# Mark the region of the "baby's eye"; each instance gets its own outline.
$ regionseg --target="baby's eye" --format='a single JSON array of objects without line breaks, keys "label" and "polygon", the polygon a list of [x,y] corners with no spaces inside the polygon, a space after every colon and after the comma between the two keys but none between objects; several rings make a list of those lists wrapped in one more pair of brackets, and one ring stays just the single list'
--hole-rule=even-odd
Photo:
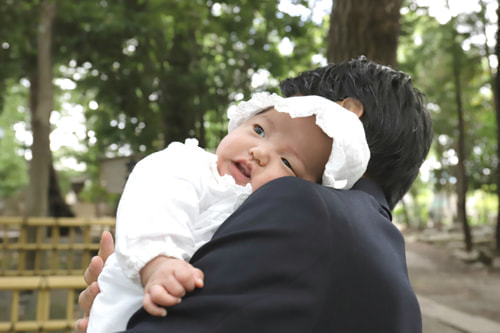
[{"label": "baby's eye", "polygon": [[282,161],[285,165],[286,166],[293,171],[293,169],[290,163],[287,159],[283,158],[281,158]]},{"label": "baby's eye", "polygon": [[255,133],[257,133],[259,136],[264,137],[265,137],[265,133],[263,128],[259,125],[254,125],[254,129]]}]

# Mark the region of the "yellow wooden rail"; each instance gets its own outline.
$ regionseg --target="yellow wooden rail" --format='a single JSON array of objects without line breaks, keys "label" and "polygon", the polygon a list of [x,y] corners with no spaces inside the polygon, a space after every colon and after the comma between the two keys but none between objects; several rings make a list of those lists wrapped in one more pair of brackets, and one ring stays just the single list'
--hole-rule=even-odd
[{"label": "yellow wooden rail", "polygon": [[76,303],[79,293],[85,286],[83,273],[91,258],[98,251],[100,236],[104,230],[114,231],[115,218],[76,218],[0,217],[0,332],[72,332],[76,319],[83,316]]},{"label": "yellow wooden rail", "polygon": [[29,276],[52,275],[82,275],[92,256],[98,251],[100,235],[105,230],[114,230],[115,218],[80,218],[0,217],[0,276]]},{"label": "yellow wooden rail", "polygon": [[[76,319],[82,316],[81,312],[75,311],[75,307],[78,295],[81,290],[85,288],[85,283],[82,276],[26,276],[22,277],[0,277],[0,293],[11,292],[10,320],[0,320],[0,332],[19,332],[30,331],[43,332],[56,331],[72,332]],[[56,318],[51,318],[51,292],[58,289],[66,290],[67,294],[66,301],[61,305],[65,308],[64,319]],[[29,319],[22,318],[21,312],[21,293],[29,293],[27,297],[36,298],[36,313],[35,318]]]}]

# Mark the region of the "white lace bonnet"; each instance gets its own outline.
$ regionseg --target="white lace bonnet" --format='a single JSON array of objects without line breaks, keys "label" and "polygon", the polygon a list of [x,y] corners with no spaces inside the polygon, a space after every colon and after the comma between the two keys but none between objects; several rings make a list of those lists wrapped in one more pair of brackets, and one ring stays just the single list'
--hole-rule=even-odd
[{"label": "white lace bonnet", "polygon": [[228,109],[229,124],[228,129],[229,133],[250,118],[267,108],[272,106],[276,111],[288,113],[292,118],[316,115],[316,123],[327,135],[333,139],[332,149],[322,177],[322,184],[337,189],[350,189],[354,184],[365,173],[370,157],[370,153],[361,121],[355,114],[336,103],[326,98],[312,95],[306,96],[297,96],[284,98],[276,94],[256,93],[247,101],[240,102],[237,107]]}]

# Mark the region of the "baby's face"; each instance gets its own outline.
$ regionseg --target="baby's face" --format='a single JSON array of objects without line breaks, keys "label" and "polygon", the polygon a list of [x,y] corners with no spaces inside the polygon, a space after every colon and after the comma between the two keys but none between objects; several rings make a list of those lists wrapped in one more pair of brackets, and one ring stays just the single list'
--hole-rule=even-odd
[{"label": "baby's face", "polygon": [[254,116],[223,138],[216,151],[219,175],[230,175],[234,178],[236,183],[243,186],[250,183],[254,191],[266,183],[277,178],[287,176],[296,176],[314,182],[320,181],[332,147],[332,140],[316,125],[314,116],[298,118],[292,118],[286,113],[278,112],[272,108],[267,111]]}]

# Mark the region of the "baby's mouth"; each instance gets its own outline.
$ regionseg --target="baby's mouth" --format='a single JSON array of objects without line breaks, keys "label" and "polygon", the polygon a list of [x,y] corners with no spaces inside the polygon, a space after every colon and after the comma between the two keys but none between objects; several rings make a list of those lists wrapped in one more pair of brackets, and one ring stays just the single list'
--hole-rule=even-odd
[{"label": "baby's mouth", "polygon": [[240,162],[236,162],[235,164],[238,169],[245,177],[250,178],[251,176],[251,168],[250,168],[245,164]]}]

